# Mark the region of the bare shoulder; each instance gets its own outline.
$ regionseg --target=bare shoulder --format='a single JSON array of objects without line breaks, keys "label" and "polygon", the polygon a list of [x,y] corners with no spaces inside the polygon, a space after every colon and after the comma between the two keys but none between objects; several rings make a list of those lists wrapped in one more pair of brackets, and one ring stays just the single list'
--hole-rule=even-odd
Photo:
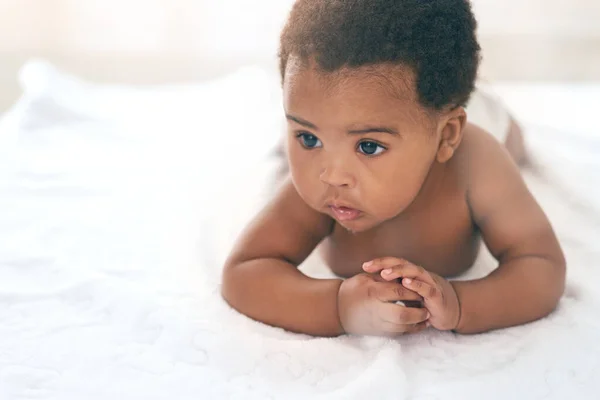
[{"label": "bare shoulder", "polygon": [[333,221],[329,216],[318,212],[307,205],[297,192],[292,182],[288,179],[274,197],[246,228],[236,243],[226,265],[231,265],[248,260],[260,258],[276,258],[285,260],[297,266],[311,253],[321,240],[331,232]]},{"label": "bare shoulder", "polygon": [[[475,173],[479,171],[483,172],[492,168],[507,168],[519,173],[518,168],[504,144],[501,143],[489,133],[482,128],[469,122],[464,129],[463,138],[462,142],[456,153],[457,162],[462,166],[476,166],[481,167],[468,172]],[[484,170],[479,169],[484,167]]]},{"label": "bare shoulder", "polygon": [[[527,190],[518,167],[504,145],[483,129],[473,124],[467,124],[464,131],[462,143],[456,153],[454,161],[458,172],[461,176],[468,198],[473,199],[473,195],[484,196],[481,200],[487,203],[501,200],[490,196],[497,196],[500,190],[506,192],[509,188],[511,192],[517,191],[521,192]],[[488,198],[485,193],[490,194]]]},{"label": "bare shoulder", "polygon": [[534,254],[559,260],[563,257],[554,233],[545,214],[529,190],[515,162],[504,146],[482,129],[474,125],[468,125],[465,131],[463,141],[457,153],[457,162],[465,176],[466,199],[471,212],[474,223],[482,233],[483,238],[491,252],[499,260]]}]

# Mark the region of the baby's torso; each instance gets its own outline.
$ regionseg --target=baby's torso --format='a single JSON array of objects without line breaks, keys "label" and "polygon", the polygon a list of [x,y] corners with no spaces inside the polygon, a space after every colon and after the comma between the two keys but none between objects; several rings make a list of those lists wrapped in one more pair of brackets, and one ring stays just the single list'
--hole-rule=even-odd
[{"label": "baby's torso", "polygon": [[363,233],[353,234],[336,224],[332,233],[320,245],[321,254],[325,262],[335,274],[344,277],[349,277],[361,272],[363,263],[378,257],[385,257],[389,256],[403,258],[428,270],[444,277],[457,275],[467,270],[474,262],[478,252],[480,243],[479,236],[471,221],[470,215],[465,202],[457,198],[434,207],[430,212],[423,212],[413,215],[389,225]]},{"label": "baby's torso", "polygon": [[[376,258],[389,256],[403,258],[428,270],[444,277],[454,276],[464,272],[472,266],[477,256],[480,245],[480,236],[471,216],[466,195],[465,177],[461,175],[460,160],[456,159],[449,165],[450,171],[434,195],[423,201],[417,208],[371,230],[360,233],[349,232],[336,223],[331,234],[321,244],[319,250],[325,262],[335,274],[344,277],[349,277],[362,272],[362,263]],[[459,151],[457,158],[462,156]]]},{"label": "baby's torso", "polygon": [[457,275],[467,270],[474,262],[478,253],[480,242],[478,233],[463,219],[432,213],[428,216],[416,217],[404,224],[363,234],[352,234],[337,226],[332,234],[324,240],[320,247],[321,254],[325,262],[336,275],[344,277],[349,277],[361,272],[363,263],[378,257],[391,256],[405,259],[441,276],[448,277]]}]

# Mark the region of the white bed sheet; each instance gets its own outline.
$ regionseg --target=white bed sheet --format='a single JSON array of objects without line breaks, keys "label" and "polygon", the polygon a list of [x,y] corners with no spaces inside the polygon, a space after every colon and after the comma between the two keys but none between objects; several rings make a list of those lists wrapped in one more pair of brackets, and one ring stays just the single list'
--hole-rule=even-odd
[{"label": "white bed sheet", "polygon": [[[595,398],[600,391],[600,290],[598,286],[600,275],[600,195],[593,186],[600,178],[600,137],[569,130],[568,124],[549,129],[539,118],[526,122],[527,141],[539,165],[538,173],[526,172],[526,180],[548,214],[566,251],[569,264],[567,291],[557,310],[549,318],[527,325],[474,336],[429,331],[395,340],[347,337],[328,339],[293,334],[252,321],[228,308],[218,295],[219,268],[234,237],[268,194],[275,161],[268,157],[278,135],[279,98],[276,79],[256,68],[247,68],[220,80],[201,85],[139,89],[90,85],[42,63],[31,63],[21,73],[25,95],[0,123],[0,399],[238,399],[320,398],[335,399],[532,399]],[[541,92],[539,86],[498,87],[506,98],[523,99]],[[564,103],[574,113],[589,105],[590,98],[576,95]],[[483,257],[473,274],[493,267],[490,258]],[[564,96],[574,93],[566,86],[559,87]],[[232,158],[245,168],[232,168]]]}]

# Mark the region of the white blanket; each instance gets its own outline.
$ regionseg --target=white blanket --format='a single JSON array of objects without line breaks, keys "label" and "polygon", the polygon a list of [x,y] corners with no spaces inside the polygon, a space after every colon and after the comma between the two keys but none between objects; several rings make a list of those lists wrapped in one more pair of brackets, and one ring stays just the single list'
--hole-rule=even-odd
[{"label": "white blanket", "polygon": [[[596,398],[600,392],[600,246],[600,195],[592,190],[600,178],[600,138],[586,137],[527,124],[528,142],[541,168],[537,173],[526,172],[526,180],[551,219],[567,255],[569,265],[567,291],[558,308],[550,317],[528,325],[467,337],[433,330],[396,339],[344,337],[328,339],[293,334],[252,321],[228,308],[219,296],[220,266],[235,235],[269,193],[274,160],[267,158],[278,135],[277,81],[258,69],[248,68],[221,80],[197,86],[141,89],[96,86],[62,74],[45,64],[29,64],[21,74],[25,95],[0,123],[0,399],[301,399],[314,397],[328,399],[535,399]],[[490,258],[482,258],[472,274],[494,268]],[[232,158],[246,167],[232,168]]]}]

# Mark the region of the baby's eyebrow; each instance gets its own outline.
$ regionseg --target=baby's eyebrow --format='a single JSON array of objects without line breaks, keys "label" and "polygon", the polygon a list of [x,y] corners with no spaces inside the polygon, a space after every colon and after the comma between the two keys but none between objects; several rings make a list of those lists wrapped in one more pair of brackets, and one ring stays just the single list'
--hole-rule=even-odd
[{"label": "baby's eyebrow", "polygon": [[288,114],[286,114],[286,118],[289,120],[291,120],[299,124],[314,130],[318,130],[318,127],[310,122],[302,119],[298,117],[293,116]]},{"label": "baby's eyebrow", "polygon": [[[395,129],[391,127],[381,126],[366,126],[365,128],[359,129],[353,129],[348,131],[348,134],[358,134],[358,135],[370,133],[387,133],[393,135],[399,135],[399,132]],[[318,127],[314,124],[301,118],[292,115],[286,114],[286,118],[308,128],[318,131]]]},{"label": "baby's eyebrow", "polygon": [[362,129],[350,130],[347,132],[350,134],[357,134],[378,133],[387,133],[393,135],[399,135],[399,132],[395,129],[390,127],[378,126],[374,126],[372,127],[367,127]]}]

